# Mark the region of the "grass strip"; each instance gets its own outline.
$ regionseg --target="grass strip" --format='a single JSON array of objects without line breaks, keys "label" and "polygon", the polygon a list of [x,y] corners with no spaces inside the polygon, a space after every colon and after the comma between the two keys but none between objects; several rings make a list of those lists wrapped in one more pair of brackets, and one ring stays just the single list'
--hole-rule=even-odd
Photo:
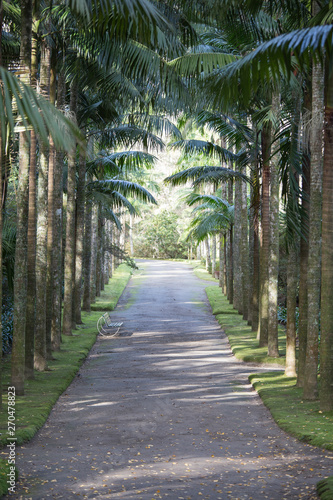
[{"label": "grass strip", "polygon": [[206,287],[206,292],[214,314],[220,325],[227,334],[232,351],[236,358],[246,362],[270,364],[285,366],[285,352],[286,346],[284,327],[279,327],[279,346],[280,358],[274,358],[267,356],[267,347],[260,347],[257,339],[256,334],[242,317],[233,307],[222,293],[221,288],[214,286]]},{"label": "grass strip", "polygon": [[[53,353],[54,360],[49,362],[49,370],[44,372],[36,372],[34,380],[25,381],[25,396],[16,396],[15,405],[15,430],[16,444],[19,445],[29,441],[44,424],[51,410],[59,397],[72,381],[96,340],[97,334],[97,322],[103,311],[114,309],[131,276],[131,268],[124,263],[118,267],[109,283],[105,288],[97,302],[93,305],[91,313],[82,313],[83,325],[79,326],[77,330],[73,330],[73,336],[62,336],[61,351]],[[3,458],[0,462],[0,496],[8,492],[7,477],[7,445],[8,441],[7,426],[7,389],[3,396],[3,410],[0,414],[0,447],[4,448],[1,454]],[[10,385],[10,355],[3,362],[3,382],[5,389]],[[97,305],[101,304],[100,309]]]},{"label": "grass strip", "polygon": [[91,311],[112,311],[114,310],[123,291],[128,281],[131,274],[131,268],[125,264],[121,264],[117,269],[114,274],[110,283],[112,283],[112,286],[106,285],[105,289],[101,296],[96,298],[96,302],[91,305]]},{"label": "grass strip", "polygon": [[317,489],[317,493],[322,500],[332,500],[333,498],[333,476],[331,476],[318,482],[316,487]]},{"label": "grass strip", "polygon": [[[319,401],[306,401],[302,399],[303,389],[296,387],[296,378],[288,378],[281,370],[257,374],[252,374],[249,378],[250,382],[261,398],[265,406],[269,409],[274,420],[281,428],[301,441],[328,450],[333,450],[333,412],[321,412],[319,406]],[[285,365],[285,333],[283,327],[279,328],[279,345],[280,359],[267,357],[267,348],[259,348],[256,335],[228,301],[219,288],[211,286],[205,289],[214,314],[228,337],[233,354],[242,361],[263,364],[271,363]],[[317,482],[317,493],[322,500],[333,500],[333,475]]]},{"label": "grass strip", "polygon": [[185,261],[189,264],[190,264],[193,269],[195,275],[200,279],[202,279],[206,281],[211,281],[217,283],[218,283],[218,280],[213,277],[203,266],[200,260],[193,260],[191,261]]},{"label": "grass strip", "polygon": [[270,372],[259,374],[252,374],[249,378],[251,383],[272,415],[277,424],[284,430],[298,439],[315,446],[330,450],[333,450],[333,412],[321,412],[319,406],[319,401],[307,401],[302,398],[302,389],[295,386],[296,378],[289,378],[280,372]]}]

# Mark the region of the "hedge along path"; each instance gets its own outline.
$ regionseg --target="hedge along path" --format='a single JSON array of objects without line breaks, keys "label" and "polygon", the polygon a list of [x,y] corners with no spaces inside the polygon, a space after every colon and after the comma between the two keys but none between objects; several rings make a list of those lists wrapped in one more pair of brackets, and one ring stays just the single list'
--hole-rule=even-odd
[{"label": "hedge along path", "polygon": [[228,342],[212,313],[204,289],[208,282],[197,279],[186,263],[145,261],[143,274],[132,279],[113,314],[115,321],[124,321],[124,326],[119,338],[100,338],[93,348],[79,375],[58,401],[45,426],[32,441],[20,449],[19,466],[22,476],[18,495],[36,500],[51,498],[136,499],[149,500],[161,498],[212,499],[315,499],[315,485],[319,477],[329,476],[333,455],[297,441],[279,429],[255,392],[248,383],[248,375],[254,368],[236,360],[230,351]]}]

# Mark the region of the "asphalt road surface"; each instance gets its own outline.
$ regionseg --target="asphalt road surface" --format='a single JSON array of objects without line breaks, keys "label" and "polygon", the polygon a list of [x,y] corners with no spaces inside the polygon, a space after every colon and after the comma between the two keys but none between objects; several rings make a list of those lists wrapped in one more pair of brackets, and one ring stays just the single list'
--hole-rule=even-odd
[{"label": "asphalt road surface", "polygon": [[333,454],[298,442],[279,429],[248,382],[248,374],[259,370],[238,361],[232,356],[227,339],[211,312],[204,289],[210,283],[197,279],[187,263],[152,261],[139,262],[142,271],[131,279],[113,315],[114,320],[124,322],[117,338],[99,338],[75,380],[57,402],[46,424],[29,444],[18,448],[17,462],[21,475],[16,494],[9,497],[35,500],[54,499],[169,499],[252,500],[316,499],[315,484],[320,478],[332,474]]}]

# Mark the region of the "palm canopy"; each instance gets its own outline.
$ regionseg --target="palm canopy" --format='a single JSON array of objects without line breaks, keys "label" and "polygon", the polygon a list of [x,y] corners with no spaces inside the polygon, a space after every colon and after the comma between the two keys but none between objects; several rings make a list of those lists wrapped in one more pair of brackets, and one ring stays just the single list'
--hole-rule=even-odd
[{"label": "palm canopy", "polygon": [[226,181],[232,178],[237,178],[246,181],[250,181],[245,174],[227,168],[216,166],[198,166],[196,167],[192,167],[181,171],[170,176],[165,179],[165,183],[169,183],[173,186],[176,186],[192,182],[192,187],[196,187],[202,184],[208,183],[213,184],[217,184],[221,182]]},{"label": "palm canopy", "polygon": [[187,240],[193,239],[199,242],[204,241],[208,235],[212,235],[227,229],[233,221],[233,206],[231,205],[225,200],[216,195],[201,195],[196,193],[192,193],[185,198],[189,206],[197,205],[191,213],[195,216],[190,225]]},{"label": "palm canopy", "polygon": [[298,70],[308,70],[313,60],[324,63],[325,57],[330,63],[331,59],[333,43],[333,25],[323,25],[296,30],[278,36],[260,45],[254,50],[239,60],[226,66],[221,71],[216,71],[208,77],[206,83],[210,96],[209,100],[214,107],[222,101],[238,98],[241,92],[243,101],[248,103],[252,97],[252,89],[258,87],[262,82],[271,81],[277,84],[281,81],[281,75],[290,80]]},{"label": "palm canopy", "polygon": [[16,78],[16,76],[2,67],[0,67],[0,78],[2,89],[0,98],[1,134],[3,145],[7,141],[7,126],[12,133],[32,128],[38,133],[40,138],[43,142],[48,143],[49,135],[52,137],[56,147],[60,149],[64,149],[68,151],[72,148],[75,141],[78,140],[82,143],[82,135],[75,125],[44,98],[36,94],[33,89]]}]

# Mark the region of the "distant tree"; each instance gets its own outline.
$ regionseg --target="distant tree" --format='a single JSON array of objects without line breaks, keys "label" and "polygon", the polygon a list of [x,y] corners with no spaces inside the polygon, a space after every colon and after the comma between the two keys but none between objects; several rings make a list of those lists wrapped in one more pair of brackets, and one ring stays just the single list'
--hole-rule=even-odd
[{"label": "distant tree", "polygon": [[178,229],[177,222],[178,216],[175,214],[167,211],[163,211],[148,220],[141,221],[139,224],[140,235],[134,243],[134,251],[135,255],[150,258],[160,258],[164,259],[173,258],[186,258],[187,254],[187,249],[185,244],[180,241],[180,232]]}]

